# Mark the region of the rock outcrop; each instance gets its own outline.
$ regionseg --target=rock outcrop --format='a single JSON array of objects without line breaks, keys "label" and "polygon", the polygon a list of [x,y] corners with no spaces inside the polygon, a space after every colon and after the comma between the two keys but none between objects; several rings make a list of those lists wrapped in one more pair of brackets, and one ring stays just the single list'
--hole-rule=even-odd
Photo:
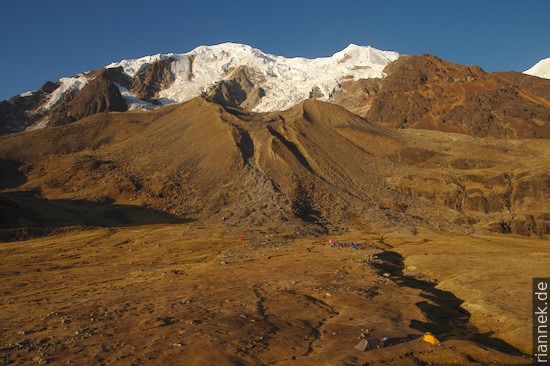
[{"label": "rock outcrop", "polygon": [[228,107],[241,107],[248,110],[253,109],[259,103],[261,98],[265,95],[265,91],[258,85],[265,80],[261,74],[250,68],[245,66],[241,66],[230,72],[226,78],[215,85],[206,95],[215,102]]},{"label": "rock outcrop", "polygon": [[174,60],[173,56],[165,59],[162,59],[149,65],[137,74],[133,79],[131,90],[134,95],[138,98],[149,102],[158,103],[158,95],[161,90],[170,86],[175,79],[175,76],[171,69],[171,64]]},{"label": "rock outcrop", "polygon": [[41,88],[36,91],[16,96],[7,101],[0,102],[0,134],[6,134],[20,131],[48,116],[48,111],[41,111],[39,107],[48,99],[49,95],[59,87],[59,84],[48,81]]},{"label": "rock outcrop", "polygon": [[468,134],[473,136],[507,138],[550,138],[550,102],[547,91],[550,86],[550,81],[530,77],[519,73],[495,74],[487,73],[477,66],[467,66],[450,63],[430,55],[421,56],[403,56],[385,68],[387,77],[382,80],[380,90],[371,101],[371,106],[365,114],[368,119],[396,128],[421,128]]},{"label": "rock outcrop", "polygon": [[77,93],[65,95],[65,99],[52,110],[50,116],[50,125],[55,126],[61,125],[76,121],[92,114],[112,111],[123,112],[127,110],[126,103],[111,77],[118,79],[116,71],[108,70],[102,70],[94,79],[89,82]]},{"label": "rock outcrop", "polygon": [[123,72],[121,67],[111,69],[101,69],[88,73],[85,77],[90,80],[79,90],[70,89],[65,91],[50,109],[43,106],[51,99],[53,94],[61,85],[50,82],[45,83],[39,90],[14,97],[8,101],[0,102],[0,134],[19,132],[37,125],[43,127],[47,125],[54,126],[62,125],[73,122],[93,114],[112,111],[123,112],[129,110],[116,84],[126,87],[131,81]]}]

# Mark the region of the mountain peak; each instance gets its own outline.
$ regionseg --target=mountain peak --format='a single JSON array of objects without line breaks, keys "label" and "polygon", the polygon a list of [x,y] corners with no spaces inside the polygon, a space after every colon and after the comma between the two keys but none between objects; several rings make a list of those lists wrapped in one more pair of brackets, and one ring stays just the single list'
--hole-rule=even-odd
[{"label": "mountain peak", "polygon": [[356,52],[359,50],[364,49],[368,49],[372,47],[368,46],[362,46],[352,43],[349,44],[349,45],[342,50],[336,53],[345,53]]},{"label": "mountain peak", "polygon": [[[111,80],[126,102],[128,109],[153,109],[163,105],[183,102],[200,95],[215,95],[217,100],[227,101],[231,93],[231,105],[244,107],[259,112],[287,109],[303,100],[314,97],[329,102],[333,95],[341,89],[341,84],[347,80],[382,78],[384,67],[400,56],[395,52],[381,51],[371,47],[352,44],[332,56],[313,59],[298,57],[290,58],[269,54],[245,44],[227,42],[215,45],[203,45],[181,54],[173,53],[159,54],[124,60],[106,65],[104,69],[118,70],[111,73],[116,79]],[[20,129],[31,127],[40,116],[40,128],[51,122],[51,117],[43,117],[72,99],[98,76],[98,70],[70,77],[62,78],[57,82],[58,88],[54,91],[40,96],[40,104]],[[32,93],[24,93],[20,97],[30,97]]]},{"label": "mountain peak", "polygon": [[550,57],[543,59],[538,62],[532,67],[524,72],[524,74],[526,74],[539,77],[541,78],[550,79]]},{"label": "mountain peak", "polygon": [[287,109],[309,97],[331,102],[334,95],[342,92],[342,86],[345,82],[372,78],[382,78],[384,67],[398,58],[399,53],[378,50],[371,47],[352,44],[331,56],[312,59],[301,57],[287,57],[270,54],[245,44],[228,42],[219,44],[199,46],[185,53],[161,53],[133,59],[126,59],[106,65],[103,69],[110,70],[106,75],[110,82],[92,82],[103,73],[97,70],[59,79],[52,90],[36,91],[21,94],[7,104],[2,113],[7,116],[6,130],[11,132],[44,127],[50,123],[55,124],[60,121],[69,121],[67,105],[80,93],[90,94],[92,89],[102,85],[109,89],[108,93],[104,90],[95,90],[96,93],[105,93],[114,99],[102,104],[98,111],[109,111],[109,105],[118,105],[119,93],[129,109],[154,109],[164,105],[183,102],[200,95],[210,96],[222,103],[259,112],[264,112]]},{"label": "mountain peak", "polygon": [[[400,55],[396,52],[379,50],[371,46],[362,46],[352,43],[346,47],[333,55],[332,58],[336,59],[340,63],[350,63],[354,64],[358,63],[362,63],[378,65],[386,65],[396,60]],[[360,64],[355,66],[361,66]]]}]

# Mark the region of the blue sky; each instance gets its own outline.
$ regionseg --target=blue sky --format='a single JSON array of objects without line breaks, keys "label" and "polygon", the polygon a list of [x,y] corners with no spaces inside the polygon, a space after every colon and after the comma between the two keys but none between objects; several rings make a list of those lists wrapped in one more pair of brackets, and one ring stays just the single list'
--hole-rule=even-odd
[{"label": "blue sky", "polygon": [[523,71],[541,59],[550,56],[550,0],[511,1],[507,0],[444,0],[314,1],[203,1],[49,0],[3,1],[0,8],[0,101],[14,95],[39,88],[45,81],[94,69],[122,59],[169,52],[184,53],[198,46],[230,42],[245,43],[269,53],[285,56],[319,57],[331,55],[352,43],[408,54],[430,53],[449,61],[464,64],[476,64],[488,71]]}]

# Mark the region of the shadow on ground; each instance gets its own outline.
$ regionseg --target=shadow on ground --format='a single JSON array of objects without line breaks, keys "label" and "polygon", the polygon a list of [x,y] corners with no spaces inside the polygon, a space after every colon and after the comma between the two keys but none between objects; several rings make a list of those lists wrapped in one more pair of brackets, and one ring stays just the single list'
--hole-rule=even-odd
[{"label": "shadow on ground", "polygon": [[142,206],[121,205],[115,203],[111,200],[106,199],[99,202],[83,200],[53,200],[40,197],[39,192],[27,191],[23,192],[0,192],[0,241],[15,241],[48,235],[58,232],[62,229],[73,228],[100,227],[121,227],[160,224],[172,224],[183,223],[193,221],[169,213]]},{"label": "shadow on ground", "polygon": [[392,251],[386,251],[377,255],[378,261],[372,264],[382,273],[389,273],[391,279],[400,286],[422,290],[421,296],[427,299],[416,304],[427,317],[427,322],[416,320],[411,321],[410,327],[423,332],[430,332],[437,336],[443,342],[448,339],[467,339],[475,342],[481,346],[494,349],[512,355],[522,355],[521,351],[500,339],[492,337],[493,332],[482,333],[470,323],[470,313],[461,307],[463,301],[450,292],[437,289],[435,283],[408,276],[403,274],[404,260],[400,254]]},{"label": "shadow on ground", "polygon": [[23,164],[17,161],[9,159],[1,158],[0,161],[0,189],[6,189],[15,188],[20,186],[27,182],[27,178],[20,170],[23,166]]}]

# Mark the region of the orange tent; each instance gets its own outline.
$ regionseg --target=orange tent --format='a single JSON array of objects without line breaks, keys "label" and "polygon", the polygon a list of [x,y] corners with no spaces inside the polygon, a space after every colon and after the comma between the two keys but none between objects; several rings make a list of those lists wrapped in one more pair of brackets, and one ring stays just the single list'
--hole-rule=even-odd
[{"label": "orange tent", "polygon": [[430,332],[426,332],[423,336],[422,340],[427,343],[434,345],[439,345],[441,342]]}]

